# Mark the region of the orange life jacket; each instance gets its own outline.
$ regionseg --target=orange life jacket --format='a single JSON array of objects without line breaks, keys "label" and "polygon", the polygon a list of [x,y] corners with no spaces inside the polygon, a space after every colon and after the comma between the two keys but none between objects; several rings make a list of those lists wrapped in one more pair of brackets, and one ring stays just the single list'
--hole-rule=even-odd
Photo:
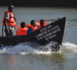
[{"label": "orange life jacket", "polygon": [[37,30],[36,27],[32,26],[33,25],[26,24],[26,27],[33,29],[31,30],[33,31]]},{"label": "orange life jacket", "polygon": [[[10,14],[10,18],[7,20],[7,24],[10,26],[16,26],[16,24],[15,17],[13,13],[9,11],[5,11],[4,13],[9,13]],[[2,25],[4,25],[4,18],[3,16],[3,21]]]},{"label": "orange life jacket", "polygon": [[[42,28],[39,20],[36,24],[37,28]],[[47,26],[48,24],[48,23],[45,19],[44,21],[44,26]]]},{"label": "orange life jacket", "polygon": [[18,26],[18,30],[16,31],[16,35],[27,35],[27,32],[28,28],[24,27],[26,28],[20,28],[22,27]]}]

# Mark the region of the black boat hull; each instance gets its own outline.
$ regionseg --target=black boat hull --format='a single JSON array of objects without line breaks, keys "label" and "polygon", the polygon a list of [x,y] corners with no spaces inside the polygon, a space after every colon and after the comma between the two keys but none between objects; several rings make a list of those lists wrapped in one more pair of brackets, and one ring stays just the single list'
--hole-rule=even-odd
[{"label": "black boat hull", "polygon": [[0,47],[8,45],[15,45],[19,43],[26,42],[36,42],[42,45],[45,45],[51,42],[52,41],[53,42],[57,42],[60,46],[61,44],[63,39],[65,27],[65,23],[66,19],[65,17],[62,18],[57,20],[49,24],[49,25],[35,31],[27,35],[15,36],[1,37],[0,38]]}]

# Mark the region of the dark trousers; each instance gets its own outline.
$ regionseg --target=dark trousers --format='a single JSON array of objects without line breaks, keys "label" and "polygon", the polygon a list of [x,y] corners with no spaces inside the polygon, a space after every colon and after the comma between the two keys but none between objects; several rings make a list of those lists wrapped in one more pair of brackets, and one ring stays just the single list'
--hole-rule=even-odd
[{"label": "dark trousers", "polygon": [[5,28],[5,36],[12,36],[13,34],[13,30],[10,30],[9,28],[8,32]]}]

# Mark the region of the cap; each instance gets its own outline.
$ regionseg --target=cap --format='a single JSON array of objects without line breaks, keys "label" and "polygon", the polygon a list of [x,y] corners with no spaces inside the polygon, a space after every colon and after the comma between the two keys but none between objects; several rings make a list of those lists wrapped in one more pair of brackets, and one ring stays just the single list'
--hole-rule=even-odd
[{"label": "cap", "polygon": [[9,9],[14,9],[14,6],[13,5],[9,5],[8,8]]}]

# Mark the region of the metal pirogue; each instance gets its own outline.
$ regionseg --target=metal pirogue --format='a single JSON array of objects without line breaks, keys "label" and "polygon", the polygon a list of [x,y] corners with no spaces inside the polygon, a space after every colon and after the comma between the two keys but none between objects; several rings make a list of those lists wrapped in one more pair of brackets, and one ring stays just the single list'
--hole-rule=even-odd
[{"label": "metal pirogue", "polygon": [[0,47],[4,47],[8,45],[8,46],[11,45],[15,45],[19,43],[26,42],[34,42],[38,43],[42,45],[45,45],[51,42],[51,41],[56,42],[60,45],[62,44],[63,36],[64,36],[65,26],[66,17],[64,17],[59,19],[58,19],[53,22],[52,21],[49,25],[39,29],[27,35],[16,36],[12,36],[2,37],[1,35],[0,40]]}]

